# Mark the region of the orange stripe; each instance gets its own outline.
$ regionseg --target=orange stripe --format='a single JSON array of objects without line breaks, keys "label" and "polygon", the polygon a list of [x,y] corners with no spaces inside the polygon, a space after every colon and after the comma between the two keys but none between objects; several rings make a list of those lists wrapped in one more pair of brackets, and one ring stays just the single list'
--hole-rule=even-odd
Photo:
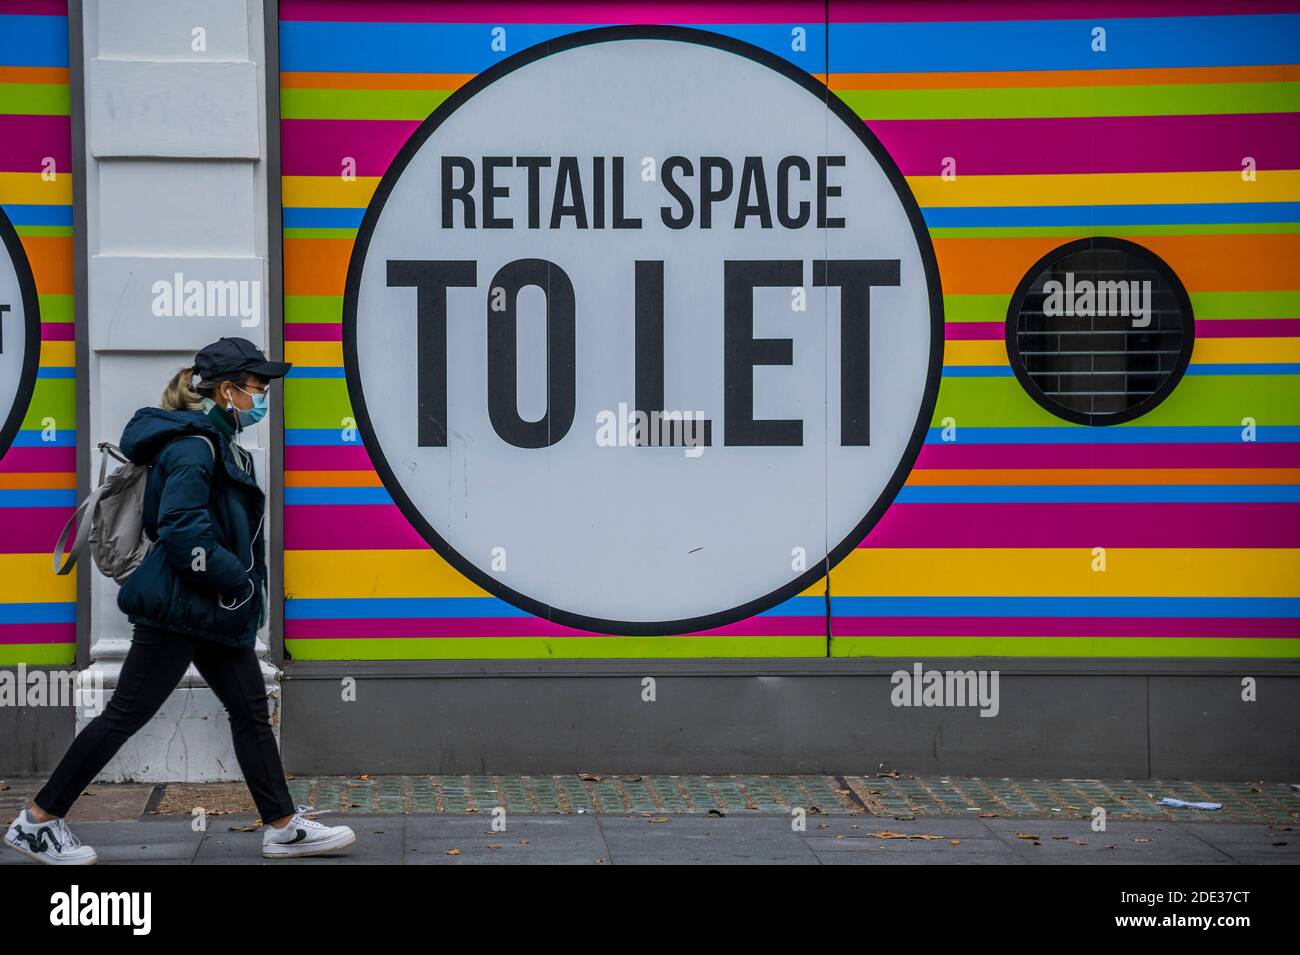
[{"label": "orange stripe", "polygon": [[422,90],[455,90],[473,78],[474,74],[422,73],[356,73],[334,72],[281,72],[281,88],[346,89],[368,89],[391,90],[407,89]]},{"label": "orange stripe", "polygon": [[342,295],[350,256],[354,242],[350,239],[284,239],[284,259],[285,295]]},{"label": "orange stripe", "polygon": [[72,472],[0,472],[0,489],[76,489],[76,474]]},{"label": "orange stripe", "polygon": [[[1300,235],[1242,235],[1183,235],[1127,237],[1163,257],[1190,292],[1291,290],[1300,287],[1294,264],[1300,260]],[[1068,236],[1022,238],[934,239],[944,294],[1010,294],[1028,269],[1039,259],[1054,248],[1071,240]]]},{"label": "orange stripe", "polygon": [[1215,485],[1220,484],[1263,485],[1300,483],[1300,468],[1229,468],[1103,469],[919,469],[911,472],[906,484],[920,486],[1006,485],[1025,486],[1070,485],[1091,486],[1114,485]]},{"label": "orange stripe", "polygon": [[71,82],[69,68],[38,67],[0,66],[0,83],[26,84],[67,85]]},{"label": "orange stripe", "polygon": [[22,236],[21,241],[32,269],[39,294],[73,294],[73,239],[69,237],[54,237]]},{"label": "orange stripe", "polygon": [[383,486],[379,476],[372,471],[320,470],[297,471],[285,470],[284,475],[285,487],[308,487]]},{"label": "orange stripe", "polygon": [[829,86],[833,89],[909,89],[1006,88],[1067,87],[1274,82],[1284,82],[1294,77],[1297,66],[1271,65],[1267,66],[1115,69],[1111,70],[1054,70],[1032,71],[899,73],[831,73]]}]

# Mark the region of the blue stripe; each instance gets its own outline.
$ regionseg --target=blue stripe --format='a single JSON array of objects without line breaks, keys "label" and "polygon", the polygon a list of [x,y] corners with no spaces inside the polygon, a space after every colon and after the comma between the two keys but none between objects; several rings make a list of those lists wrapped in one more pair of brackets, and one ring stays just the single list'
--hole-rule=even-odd
[{"label": "blue stripe", "polygon": [[[1300,33],[1300,14],[1245,16],[1159,17],[1113,19],[950,22],[850,23],[833,25],[830,44],[830,72],[919,72],[1100,69],[1289,64],[1296,60],[1296,38]],[[1106,30],[1106,51],[1092,51],[1093,31],[1098,26]]]},{"label": "blue stripe", "polygon": [[1193,363],[1188,366],[1186,373],[1190,375],[1255,375],[1278,374],[1300,374],[1300,363]]},{"label": "blue stripe", "polygon": [[8,66],[69,67],[69,49],[68,22],[66,17],[16,15],[0,15],[0,63]]},{"label": "blue stripe", "polygon": [[309,366],[299,366],[295,365],[285,377],[302,378],[345,378],[343,367]]},{"label": "blue stripe", "polygon": [[4,489],[0,491],[0,508],[72,507],[76,506],[76,491],[71,489],[41,490],[19,489],[20,490]]},{"label": "blue stripe", "polygon": [[3,204],[3,210],[14,226],[71,226],[73,222],[73,210],[71,205]]},{"label": "blue stripe", "polygon": [[[1143,426],[1123,425],[1108,427],[1090,427],[1083,425],[1064,425],[1059,427],[957,427],[957,442],[943,442],[941,427],[931,427],[927,434],[926,443],[1025,444],[1129,444],[1152,443],[1241,443],[1242,428],[1238,426]],[[1300,426],[1275,426],[1256,427],[1256,440],[1261,443],[1300,442]]]},{"label": "blue stripe", "polygon": [[[292,71],[479,73],[503,59],[542,42],[592,27],[594,25],[349,22],[281,21],[280,28],[281,70]],[[826,27],[824,22],[798,24],[728,24],[699,27],[705,30],[735,37],[786,59],[810,73],[825,73]],[[507,50],[494,52],[492,30],[504,25]],[[804,51],[792,51],[792,29],[802,27],[806,38]]]},{"label": "blue stripe", "polygon": [[343,441],[343,430],[339,429],[285,429],[285,444],[289,446],[351,446],[362,447],[363,445],[359,430],[352,429],[353,441]]},{"label": "blue stripe", "polygon": [[1225,203],[1181,203],[1134,205],[977,207],[933,207],[922,210],[928,227],[988,227],[1084,225],[1093,226],[1242,223],[1300,222],[1300,203],[1291,202]]},{"label": "blue stripe", "polygon": [[1007,365],[944,365],[942,371],[942,377],[954,378],[973,377],[1015,377],[1012,369]]},{"label": "blue stripe", "polygon": [[43,379],[75,378],[76,372],[75,368],[71,367],[39,367],[37,377]]},{"label": "blue stripe", "polygon": [[76,441],[76,433],[74,429],[59,429],[55,431],[54,440],[50,441],[41,440],[44,432],[38,429],[25,429],[18,432],[12,445],[14,447],[28,448],[39,447],[75,447]]},{"label": "blue stripe", "polygon": [[1300,503],[1300,485],[1132,485],[1086,486],[1050,485],[1046,486],[907,486],[900,491],[896,499],[900,503],[1237,503]]},{"label": "blue stripe", "polygon": [[0,624],[74,623],[76,619],[76,602],[51,602],[49,603],[0,603]]},{"label": "blue stripe", "polygon": [[[1266,618],[1300,618],[1300,598],[1182,597],[872,597],[832,597],[832,612],[844,616],[1028,617]],[[458,597],[450,598],[398,598],[286,599],[285,619],[387,619],[433,617],[459,618],[524,617],[533,616],[495,597]],[[794,597],[761,616],[818,616],[826,614],[825,599],[820,596]]]},{"label": "blue stripe", "polygon": [[383,505],[393,504],[392,498],[383,487],[285,487],[284,492],[284,501],[286,505],[326,505],[330,504],[347,505],[378,504]]},{"label": "blue stripe", "polygon": [[357,208],[286,207],[283,211],[283,224],[285,228],[355,228],[359,227],[365,211],[364,207]]}]

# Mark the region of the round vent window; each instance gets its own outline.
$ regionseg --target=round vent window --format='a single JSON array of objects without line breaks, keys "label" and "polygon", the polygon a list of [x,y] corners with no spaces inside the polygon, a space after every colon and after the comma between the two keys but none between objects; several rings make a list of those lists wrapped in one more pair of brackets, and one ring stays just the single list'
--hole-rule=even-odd
[{"label": "round vent window", "polygon": [[1038,261],[1023,278],[1011,299],[1006,329],[1006,344],[1014,373],[1028,393],[1045,409],[1066,420],[1086,425],[1108,425],[1133,420],[1154,408],[1172,391],[1186,370],[1192,351],[1194,328],[1190,299],[1174,272],[1156,255],[1134,243],[1112,238],[1089,238],[1062,245]]}]

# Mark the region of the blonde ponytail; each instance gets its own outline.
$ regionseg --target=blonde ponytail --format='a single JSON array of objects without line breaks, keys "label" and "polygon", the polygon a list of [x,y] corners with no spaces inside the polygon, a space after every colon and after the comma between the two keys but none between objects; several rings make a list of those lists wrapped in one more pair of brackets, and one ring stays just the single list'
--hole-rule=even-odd
[{"label": "blonde ponytail", "polygon": [[180,410],[203,411],[201,396],[194,388],[192,380],[195,371],[193,367],[180,369],[173,377],[163,392],[160,404],[164,410]]}]

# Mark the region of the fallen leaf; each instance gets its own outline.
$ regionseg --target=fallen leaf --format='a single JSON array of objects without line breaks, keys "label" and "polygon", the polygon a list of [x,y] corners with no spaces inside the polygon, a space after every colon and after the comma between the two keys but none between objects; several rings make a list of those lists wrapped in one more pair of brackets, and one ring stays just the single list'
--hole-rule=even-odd
[{"label": "fallen leaf", "polygon": [[888,831],[869,832],[868,835],[877,838],[888,840],[919,840],[923,841],[942,840],[944,837],[932,834],[911,834]]},{"label": "fallen leaf", "polygon": [[1069,839],[1068,835],[1054,835],[1052,838],[1055,840],[1067,840]]},{"label": "fallen leaf", "polygon": [[978,818],[997,818],[999,814],[991,812],[982,812],[978,814]]},{"label": "fallen leaf", "polygon": [[667,817],[658,817],[648,820],[652,823],[667,823],[671,820]]},{"label": "fallen leaf", "polygon": [[1149,843],[1152,841],[1150,838],[1142,837],[1135,837],[1133,841],[1136,843]]},{"label": "fallen leaf", "polygon": [[951,845],[958,845],[960,844],[960,840],[956,839],[951,839],[949,841]]},{"label": "fallen leaf", "polygon": [[252,832],[262,827],[263,823],[259,820],[244,826],[234,826],[228,827],[228,831],[233,832]]},{"label": "fallen leaf", "polygon": [[601,775],[586,773],[579,773],[578,776],[579,780],[597,782],[603,781],[604,777]]},{"label": "fallen leaf", "polygon": [[822,829],[826,829],[830,828],[830,824],[819,824],[815,827],[820,830]]},{"label": "fallen leaf", "polygon": [[876,774],[878,778],[887,778],[896,779],[901,778],[901,773],[897,771],[888,771],[886,772],[881,772]]},{"label": "fallen leaf", "polygon": [[461,853],[459,849],[449,849],[451,850],[446,850],[445,854],[452,856],[459,856]]},{"label": "fallen leaf", "polygon": [[486,847],[490,850],[495,850],[500,848],[500,844],[488,844]]},{"label": "fallen leaf", "polygon": [[1023,833],[1017,833],[1016,838],[1024,840],[1036,840],[1041,838],[1041,836],[1037,834]]},{"label": "fallen leaf", "polygon": [[526,845],[530,843],[528,839],[522,839],[518,841],[518,844],[522,845]]},{"label": "fallen leaf", "polygon": [[1087,845],[1086,841],[1074,840],[1074,844],[1077,846],[1085,846]]},{"label": "fallen leaf", "polygon": [[726,814],[720,810],[716,808],[711,808],[707,811],[706,815],[710,816],[721,817],[725,817]]}]

